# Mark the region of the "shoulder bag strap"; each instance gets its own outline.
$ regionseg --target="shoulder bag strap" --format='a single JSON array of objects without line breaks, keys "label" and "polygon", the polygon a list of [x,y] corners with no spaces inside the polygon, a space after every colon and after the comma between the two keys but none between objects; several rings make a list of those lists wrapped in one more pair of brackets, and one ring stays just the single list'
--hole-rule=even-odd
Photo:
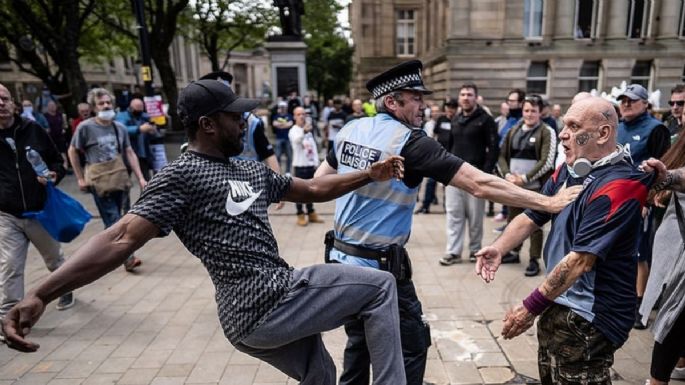
[{"label": "shoulder bag strap", "polygon": [[119,154],[123,155],[120,142],[119,143],[118,128],[117,129],[116,124],[113,122],[112,121],[112,126],[113,126],[116,138],[117,149]]}]

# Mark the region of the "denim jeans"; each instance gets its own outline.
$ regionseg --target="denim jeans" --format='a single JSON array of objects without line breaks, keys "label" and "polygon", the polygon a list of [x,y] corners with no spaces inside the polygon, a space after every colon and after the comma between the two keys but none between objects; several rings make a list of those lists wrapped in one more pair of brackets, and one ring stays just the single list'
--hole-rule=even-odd
[{"label": "denim jeans", "polygon": [[276,144],[274,149],[277,160],[280,166],[281,162],[281,156],[284,155],[286,156],[286,166],[282,171],[286,173],[291,173],[292,157],[292,148],[290,142],[288,138],[280,139],[277,138],[275,144]]},{"label": "denim jeans", "polygon": [[321,339],[321,332],[331,330],[351,321],[356,321],[363,325],[369,344],[364,349],[373,365],[374,385],[405,385],[400,338],[398,307],[394,278],[388,273],[373,269],[337,264],[327,264],[294,270],[289,292],[277,307],[257,329],[234,347],[238,350],[269,363],[303,385],[336,385],[335,366]]},{"label": "denim jeans", "polygon": [[[128,199],[129,191],[118,191],[110,193],[104,197],[99,197],[92,187],[90,191],[94,199],[96,206],[104,224],[105,229],[109,228],[119,220],[124,214],[125,206]],[[133,257],[132,255],[127,258],[127,261]]]},{"label": "denim jeans", "polygon": [[[299,167],[295,166],[294,168],[294,176],[298,178],[305,179],[312,179],[316,170],[314,166],[303,167]],[[313,203],[310,202],[306,204],[307,215],[315,212],[314,208]],[[304,214],[303,205],[302,203],[296,203],[296,208],[297,214]]]},{"label": "denim jeans", "polygon": [[423,208],[429,209],[431,204],[432,204],[436,197],[435,193],[436,187],[436,181],[431,178],[425,178],[426,183],[422,205]]}]

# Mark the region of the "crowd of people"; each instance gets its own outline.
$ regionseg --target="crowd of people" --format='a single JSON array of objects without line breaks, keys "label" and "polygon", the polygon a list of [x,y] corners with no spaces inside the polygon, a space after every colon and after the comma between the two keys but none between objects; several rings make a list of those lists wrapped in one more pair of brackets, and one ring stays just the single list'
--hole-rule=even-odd
[{"label": "crowd of people", "polygon": [[[263,120],[251,114],[259,101],[238,97],[230,87],[232,76],[224,72],[209,74],[191,83],[180,93],[178,111],[189,140],[187,151],[150,179],[145,135],[155,132],[137,98],[117,116],[112,95],[100,87],[90,91],[87,104],[96,116],[84,112],[63,151],[24,102],[20,112],[6,88],[0,85],[0,132],[8,149],[20,137],[29,137],[7,152],[8,164],[17,164],[16,187],[25,184],[36,192],[21,208],[7,199],[24,191],[3,190],[0,226],[17,229],[2,233],[3,241],[14,242],[25,233],[28,240],[2,252],[3,264],[13,259],[22,277],[28,242],[43,242],[20,213],[43,204],[45,178],[36,177],[21,150],[28,139],[44,157],[58,182],[69,159],[80,188],[91,192],[106,227],[65,262],[57,242],[39,249],[53,274],[24,297],[22,279],[2,275],[3,340],[10,348],[34,352],[39,346],[25,338],[50,301],[58,299],[60,309],[73,305],[72,291],[122,265],[130,272],[142,263],[132,253],[152,238],[175,232],[185,247],[204,264],[215,286],[219,320],[228,340],[239,350],[271,364],[302,384],[336,384],[335,368],[320,333],[343,325],[348,337],[339,384],[422,384],[432,336],[412,279],[412,261],[406,249],[414,215],[432,211],[437,183],[445,185],[446,254],[437,261],[445,267],[461,262],[467,225],[469,234],[468,257],[486,283],[494,280],[501,263],[520,263],[521,242],[530,238],[530,259],[524,275],[537,276],[544,266],[546,277],[524,300],[505,314],[502,337],[514,338],[537,323],[539,373],[543,384],[610,384],[614,353],[628,339],[630,328],[646,328],[654,306],[658,309],[652,325],[655,335],[650,384],[663,384],[685,374],[683,294],[685,221],[680,204],[685,187],[685,135],[679,135],[684,123],[685,86],[677,85],[671,90],[668,113],[659,120],[649,112],[647,89],[631,84],[613,102],[583,92],[576,95],[566,109],[518,89],[510,90],[496,118],[486,106],[475,83],[463,83],[456,96],[434,104],[423,100],[433,93],[423,84],[421,61],[413,60],[392,67],[368,81],[369,102],[330,100],[321,110],[308,98],[293,93],[277,102],[268,122],[276,140],[270,145]],[[332,230],[326,234],[325,264],[293,270],[279,255],[266,212],[269,205],[296,202],[298,226],[322,222],[312,203],[336,198]],[[481,244],[485,216],[507,218],[500,237],[491,245]],[[143,191],[141,198],[129,208],[130,171]],[[424,197],[416,209],[420,185],[424,184]],[[541,228],[549,222],[551,229],[545,241]],[[488,201],[504,205],[497,215]],[[102,182],[102,173],[121,175]]]}]

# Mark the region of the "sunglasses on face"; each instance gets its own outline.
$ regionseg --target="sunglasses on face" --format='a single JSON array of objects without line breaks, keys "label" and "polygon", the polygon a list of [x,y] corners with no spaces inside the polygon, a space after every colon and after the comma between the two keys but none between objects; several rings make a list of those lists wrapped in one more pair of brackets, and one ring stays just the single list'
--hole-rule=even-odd
[{"label": "sunglasses on face", "polygon": [[685,106],[685,100],[674,101],[670,100],[671,101],[668,101],[669,106],[673,107],[674,106],[676,105],[681,107]]}]

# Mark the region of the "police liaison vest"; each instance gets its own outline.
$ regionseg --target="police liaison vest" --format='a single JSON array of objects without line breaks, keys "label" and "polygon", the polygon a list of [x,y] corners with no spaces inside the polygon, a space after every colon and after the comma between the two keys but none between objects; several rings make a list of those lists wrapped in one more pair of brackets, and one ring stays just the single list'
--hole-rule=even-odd
[{"label": "police liaison vest", "polygon": [[[334,225],[335,237],[347,243],[382,250],[393,244],[405,245],[409,238],[418,187],[409,188],[403,182],[393,179],[382,182],[373,182],[337,199]],[[399,155],[410,136],[411,129],[385,113],[381,113],[372,118],[363,118],[350,121],[336,136],[334,148],[338,163],[337,172],[341,174],[367,169],[374,162],[385,159],[392,155]],[[329,257],[341,263],[378,268],[378,261],[347,255],[333,248]]]},{"label": "police liaison vest", "polygon": [[647,146],[648,140],[651,133],[655,128],[663,123],[646,113],[629,122],[622,121],[619,126],[618,135],[618,143],[628,149],[634,164],[638,164],[649,157]]}]

